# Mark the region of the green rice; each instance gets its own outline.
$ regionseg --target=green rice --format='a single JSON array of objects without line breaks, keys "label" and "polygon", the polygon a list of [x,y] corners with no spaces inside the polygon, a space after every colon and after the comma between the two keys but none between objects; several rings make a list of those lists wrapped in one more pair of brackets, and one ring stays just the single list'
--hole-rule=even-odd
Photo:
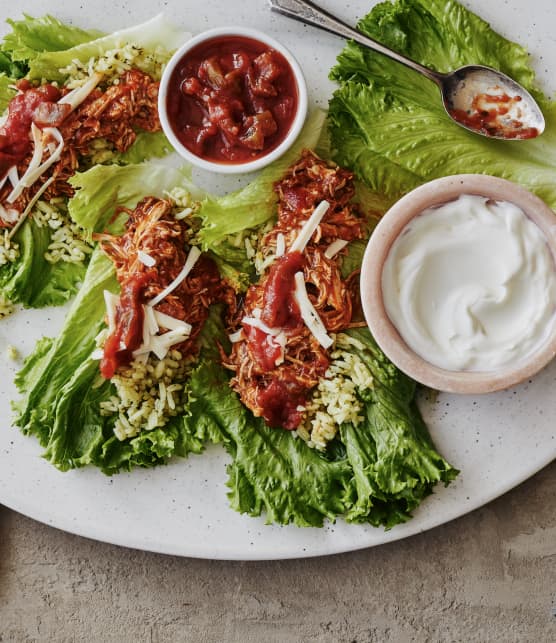
[{"label": "green rice", "polygon": [[362,413],[363,405],[358,393],[374,386],[372,374],[360,357],[350,351],[350,347],[361,348],[360,343],[347,335],[340,332],[335,339],[335,347],[331,354],[331,362],[324,376],[320,379],[311,399],[305,409],[305,421],[296,429],[296,434],[308,443],[310,447],[325,449],[327,445],[336,435],[341,424],[348,423],[358,426],[364,420]]}]

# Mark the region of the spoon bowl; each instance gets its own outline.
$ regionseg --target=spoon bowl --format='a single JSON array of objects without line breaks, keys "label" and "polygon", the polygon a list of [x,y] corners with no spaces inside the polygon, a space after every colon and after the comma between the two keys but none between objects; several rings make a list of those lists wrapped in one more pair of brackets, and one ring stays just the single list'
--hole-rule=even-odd
[{"label": "spoon bowl", "polygon": [[351,40],[380,53],[420,73],[438,85],[446,112],[454,122],[468,130],[487,137],[505,140],[525,140],[541,135],[545,128],[545,121],[539,106],[529,92],[514,80],[497,70],[482,65],[469,65],[448,73],[441,73],[424,66],[392,50],[354,29],[309,0],[268,0],[272,10],[305,23]]},{"label": "spoon bowl", "polygon": [[448,114],[460,125],[468,130],[494,138],[504,139],[523,140],[541,135],[545,128],[545,122],[542,112],[534,99],[522,86],[500,71],[482,65],[468,65],[448,74],[437,74],[444,106]]}]

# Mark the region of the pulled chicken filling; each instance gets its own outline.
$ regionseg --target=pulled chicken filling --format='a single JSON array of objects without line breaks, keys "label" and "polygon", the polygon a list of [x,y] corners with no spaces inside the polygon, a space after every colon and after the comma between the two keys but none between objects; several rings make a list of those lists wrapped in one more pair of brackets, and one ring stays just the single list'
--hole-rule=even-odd
[{"label": "pulled chicken filling", "polygon": [[[330,363],[330,353],[304,322],[299,299],[296,295],[295,274],[302,272],[308,298],[327,332],[337,333],[351,326],[354,300],[353,274],[344,280],[339,269],[342,250],[330,259],[325,255],[329,245],[339,239],[347,242],[364,237],[364,220],[351,201],[354,194],[353,174],[323,160],[306,150],[300,159],[274,187],[278,197],[278,218],[274,227],[264,235],[260,243],[266,251],[275,252],[278,244],[285,245],[285,251],[263,274],[259,282],[248,289],[241,309],[235,317],[231,329],[236,337],[229,356],[224,356],[224,365],[235,373],[230,384],[255,416],[263,417],[269,425],[290,430],[296,429],[303,420],[310,392],[324,375]],[[298,236],[301,229],[322,201],[328,202],[328,209],[302,251],[288,251]]]}]

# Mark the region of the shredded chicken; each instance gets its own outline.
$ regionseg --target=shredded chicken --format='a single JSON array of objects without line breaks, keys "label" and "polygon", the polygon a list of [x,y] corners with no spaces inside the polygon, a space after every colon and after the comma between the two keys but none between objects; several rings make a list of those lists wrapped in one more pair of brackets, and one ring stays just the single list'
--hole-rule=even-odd
[{"label": "shredded chicken", "polygon": [[[74,192],[69,180],[91,153],[91,144],[101,138],[119,152],[126,152],[136,139],[137,130],[154,131],[160,130],[157,105],[159,83],[146,74],[138,70],[131,70],[122,74],[116,83],[104,89],[97,88],[72,112],[68,106],[46,101],[39,105],[35,112],[34,121],[38,126],[56,126],[62,135],[64,146],[60,159],[30,187],[25,189],[13,203],[7,204],[6,200],[12,189],[11,181],[6,181],[0,191],[0,204],[21,213],[46,181],[54,177],[43,195],[47,201],[57,196],[72,196]],[[18,175],[22,176],[28,166],[33,153],[32,149],[17,165]],[[28,83],[21,86],[20,92],[38,91]],[[0,227],[12,227],[10,223],[0,218]],[[50,153],[47,148],[44,153],[45,157]],[[2,137],[0,132],[0,149],[2,146]],[[63,90],[60,95],[68,92]]]},{"label": "shredded chicken", "polygon": [[[301,264],[309,298],[328,332],[336,333],[351,325],[354,306],[353,278],[343,279],[340,270],[341,252],[332,259],[326,258],[324,253],[331,242],[339,238],[349,241],[362,237],[364,232],[364,220],[351,201],[354,191],[351,173],[334,165],[325,162],[309,151],[305,151],[302,157],[275,186],[278,197],[278,219],[276,225],[262,238],[263,248],[275,248],[280,234],[285,238],[286,253],[305,222],[320,202],[326,200],[331,205],[305,249]],[[272,284],[283,276],[275,274],[277,261],[247,293],[241,310],[232,324],[232,331],[243,328],[243,338],[233,344],[231,354],[224,357],[225,366],[235,372],[230,384],[256,416],[262,416],[271,425],[293,430],[301,422],[310,389],[315,387],[329,366],[329,354],[297,316],[283,330],[286,339],[282,352],[275,337],[242,321],[262,315],[264,323]],[[289,285],[289,307],[293,294],[293,284]]]},{"label": "shredded chicken", "polygon": [[[123,333],[136,340],[141,338],[143,318],[142,305],[150,301],[166,288],[180,273],[186,260],[190,230],[186,219],[177,219],[172,215],[173,206],[171,201],[148,197],[140,202],[134,210],[124,210],[129,216],[124,234],[120,236],[101,234],[95,236],[108,256],[113,260],[121,289],[120,302],[117,308],[115,335],[119,338],[115,345],[119,351]],[[197,353],[197,338],[208,316],[211,303],[223,302],[235,309],[235,293],[221,278],[214,262],[207,255],[202,255],[186,278],[154,308],[158,311],[192,325],[191,333],[187,339],[175,347],[185,359]],[[131,352],[139,346],[124,341],[125,347],[115,361],[118,366],[131,362]],[[139,250],[156,260],[153,266],[147,266],[140,260]]]}]

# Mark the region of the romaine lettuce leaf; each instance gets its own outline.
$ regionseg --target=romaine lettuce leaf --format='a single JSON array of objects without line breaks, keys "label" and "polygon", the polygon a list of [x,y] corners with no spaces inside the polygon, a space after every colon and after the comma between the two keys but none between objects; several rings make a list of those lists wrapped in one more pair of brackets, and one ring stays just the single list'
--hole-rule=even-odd
[{"label": "romaine lettuce leaf", "polygon": [[526,141],[495,141],[467,132],[452,122],[445,113],[436,86],[417,73],[351,42],[340,55],[330,76],[342,83],[330,102],[329,121],[335,160],[351,169],[374,190],[381,192],[393,200],[425,181],[442,176],[466,172],[492,174],[520,183],[541,197],[552,207],[556,207],[556,182],[553,177],[556,160],[556,106],[538,92],[525,50],[495,33],[488,24],[452,0],[398,0],[393,3],[380,3],[357,25],[361,31],[426,65],[444,71],[469,63],[485,64],[500,69],[528,88],[539,100],[547,121],[546,132],[538,139]]},{"label": "romaine lettuce leaf", "polygon": [[95,30],[84,30],[72,25],[66,24],[49,15],[37,18],[25,15],[23,19],[18,21],[8,19],[7,21],[12,28],[11,32],[4,36],[0,50],[14,62],[26,63],[42,52],[55,52],[69,49],[101,37],[102,33]]},{"label": "romaine lettuce leaf", "polygon": [[42,342],[28,360],[23,370],[16,378],[16,382],[21,392],[25,393],[25,399],[17,406],[19,413],[15,423],[25,432],[38,436],[43,446],[47,444],[50,431],[56,416],[56,401],[59,394],[89,358],[95,346],[95,338],[102,326],[104,311],[101,303],[104,289],[115,289],[115,277],[112,263],[103,254],[99,249],[93,253],[84,283],[69,312],[62,330],[56,339],[52,341],[49,350],[45,352],[46,342]]},{"label": "romaine lettuce leaf", "polygon": [[267,522],[305,526],[321,526],[325,519],[334,519],[341,514],[349,522],[364,522],[391,527],[410,518],[410,513],[439,481],[448,484],[458,473],[436,452],[414,401],[415,384],[391,364],[380,351],[367,330],[348,331],[366,348],[358,353],[372,372],[375,384],[364,400],[366,422],[356,428],[348,424],[342,425],[339,440],[325,453],[309,448],[304,441],[283,430],[270,428],[259,418],[254,418],[227,385],[228,378],[219,365],[212,363],[197,371],[191,381],[192,394],[203,402],[199,408],[205,421],[212,424],[232,459],[228,469],[231,506],[239,512],[255,516],[265,514]]},{"label": "romaine lettuce leaf", "polygon": [[[8,75],[9,71],[9,67],[7,67],[5,72],[0,74],[0,114],[4,112],[13,96],[15,96],[16,91],[13,87],[14,78]],[[1,53],[0,54],[0,72],[3,72]]]},{"label": "romaine lettuce leaf", "polygon": [[70,183],[77,191],[68,204],[69,213],[72,219],[89,233],[100,232],[105,230],[117,207],[134,207],[139,200],[147,195],[163,198],[172,188],[183,188],[195,199],[201,199],[204,193],[191,182],[191,169],[185,165],[179,168],[156,162],[146,162],[121,166],[116,164],[95,166],[85,172],[77,173],[70,179]]},{"label": "romaine lettuce leaf", "polygon": [[163,14],[159,14],[146,22],[99,37],[93,40],[90,39],[59,51],[46,51],[29,60],[29,77],[33,79],[46,78],[50,80],[65,81],[65,74],[59,71],[76,60],[86,63],[90,58],[98,57],[109,51],[123,46],[129,42],[148,50],[164,50],[169,58],[172,52],[189,38],[190,34],[165,18]]},{"label": "romaine lettuce leaf", "polygon": [[47,250],[51,238],[50,229],[46,227],[39,227],[32,219],[28,219],[14,236],[14,242],[19,244],[21,254],[16,262],[6,264],[0,267],[0,289],[4,296],[14,303],[21,303],[24,307],[37,308],[60,305],[68,301],[75,293],[85,274],[86,268],[85,263],[74,263],[61,261],[57,263],[50,263],[44,259],[44,254]]}]

